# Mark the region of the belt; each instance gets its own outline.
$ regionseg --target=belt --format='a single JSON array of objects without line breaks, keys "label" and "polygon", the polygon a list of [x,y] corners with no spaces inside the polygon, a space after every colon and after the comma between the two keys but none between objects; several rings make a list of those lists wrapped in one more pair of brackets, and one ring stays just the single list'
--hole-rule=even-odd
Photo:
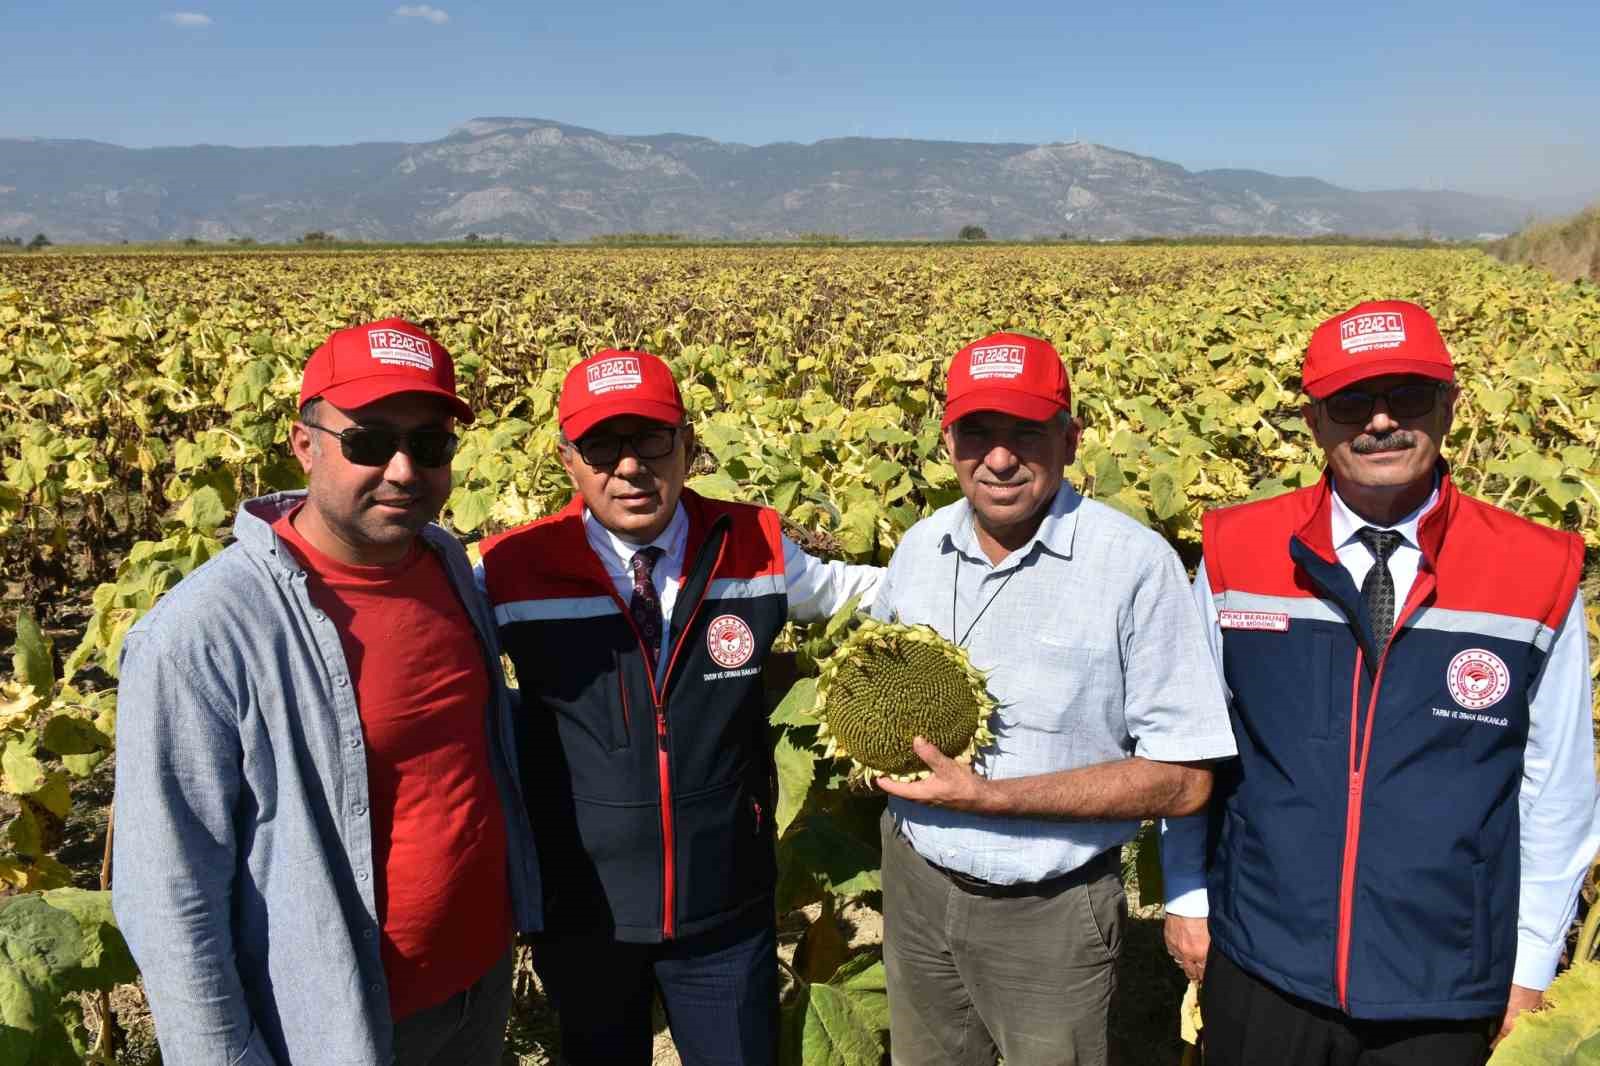
[{"label": "belt", "polygon": [[1081,883],[1085,883],[1120,868],[1120,848],[1114,847],[1101,852],[1075,869],[1040,881],[998,884],[941,866],[925,859],[928,865],[957,887],[971,894],[994,898],[1008,898],[1028,896],[1049,896]]}]

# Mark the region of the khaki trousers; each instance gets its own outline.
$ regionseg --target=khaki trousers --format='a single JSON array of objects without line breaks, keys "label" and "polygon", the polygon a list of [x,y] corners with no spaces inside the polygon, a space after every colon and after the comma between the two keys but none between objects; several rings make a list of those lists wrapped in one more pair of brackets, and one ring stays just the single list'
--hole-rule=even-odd
[{"label": "khaki trousers", "polygon": [[1007,1066],[1105,1066],[1107,1055],[1107,1018],[1127,910],[1116,856],[1096,858],[1080,872],[1014,895],[997,895],[965,887],[917,854],[897,831],[887,810],[882,821],[883,853],[884,947],[891,1026],[890,1045],[893,1066],[993,1066],[1001,1055]]}]

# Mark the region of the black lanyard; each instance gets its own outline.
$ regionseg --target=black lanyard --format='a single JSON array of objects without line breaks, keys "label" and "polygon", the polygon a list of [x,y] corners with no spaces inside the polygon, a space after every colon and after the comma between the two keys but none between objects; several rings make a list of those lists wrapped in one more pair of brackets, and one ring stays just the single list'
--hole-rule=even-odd
[{"label": "black lanyard", "polygon": [[[973,630],[995,600],[1014,577],[1023,564],[1019,560],[987,600],[983,604],[966,630],[956,642],[958,647],[964,647]],[[952,581],[951,634],[953,638],[957,632],[957,590],[962,554],[958,548],[953,552],[955,564]]]}]

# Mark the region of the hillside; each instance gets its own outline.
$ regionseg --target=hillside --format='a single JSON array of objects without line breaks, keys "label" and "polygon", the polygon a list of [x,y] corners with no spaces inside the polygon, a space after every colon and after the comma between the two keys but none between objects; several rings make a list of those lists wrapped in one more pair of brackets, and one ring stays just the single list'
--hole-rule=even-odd
[{"label": "hillside", "polygon": [[1509,262],[1528,264],[1544,268],[1560,279],[1569,281],[1584,278],[1600,283],[1600,203],[1566,219],[1530,227],[1492,245],[1491,252]]},{"label": "hillside", "polygon": [[0,237],[45,233],[58,243],[200,239],[292,240],[313,229],[359,240],[445,240],[477,235],[525,240],[571,240],[624,232],[677,232],[691,237],[782,238],[817,232],[856,238],[948,238],[969,223],[1002,238],[1332,234],[1460,238],[1513,231],[1529,211],[1515,201],[1441,191],[1356,192],[1318,180],[1236,170],[1190,171],[1177,164],[1083,141],[1037,145],[855,138],[750,146],[679,134],[619,136],[534,118],[478,118],[433,142],[254,148],[211,146],[129,149],[99,142],[0,138]]}]

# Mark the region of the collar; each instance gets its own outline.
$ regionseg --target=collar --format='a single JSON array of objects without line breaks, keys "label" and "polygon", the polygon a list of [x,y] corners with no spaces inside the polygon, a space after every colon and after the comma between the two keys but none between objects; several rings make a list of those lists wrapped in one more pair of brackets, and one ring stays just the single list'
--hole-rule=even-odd
[{"label": "collar", "polygon": [[669,523],[657,537],[644,544],[638,544],[623,538],[599,523],[587,509],[583,507],[583,520],[587,534],[592,542],[598,538],[608,546],[620,562],[623,572],[628,570],[633,556],[646,547],[656,547],[661,549],[664,558],[683,557],[689,529],[689,520],[681,498]]},{"label": "collar", "polygon": [[1358,531],[1368,526],[1391,530],[1400,534],[1407,546],[1420,550],[1419,527],[1423,515],[1429,511],[1438,500],[1440,479],[1436,473],[1433,480],[1433,488],[1424,503],[1391,526],[1381,526],[1365,520],[1355,513],[1343,499],[1331,477],[1330,523],[1332,541],[1335,551],[1356,540]]},{"label": "collar", "polygon": [[[307,500],[308,492],[302,489],[278,492],[244,501],[236,514],[232,530],[233,538],[248,551],[269,560],[283,571],[292,574],[304,572],[292,553],[284,549],[282,540],[272,527],[276,521]],[[422,544],[447,556],[451,548],[460,546],[454,535],[431,521],[419,533]]]},{"label": "collar", "polygon": [[[1069,482],[1063,479],[1038,528],[1030,539],[992,567],[997,570],[1019,565],[1032,555],[1036,547],[1065,559],[1071,559],[1079,508],[1083,498]],[[949,506],[938,541],[942,552],[953,551],[988,566],[990,561],[977,542],[974,513],[969,501],[964,498]]]}]

